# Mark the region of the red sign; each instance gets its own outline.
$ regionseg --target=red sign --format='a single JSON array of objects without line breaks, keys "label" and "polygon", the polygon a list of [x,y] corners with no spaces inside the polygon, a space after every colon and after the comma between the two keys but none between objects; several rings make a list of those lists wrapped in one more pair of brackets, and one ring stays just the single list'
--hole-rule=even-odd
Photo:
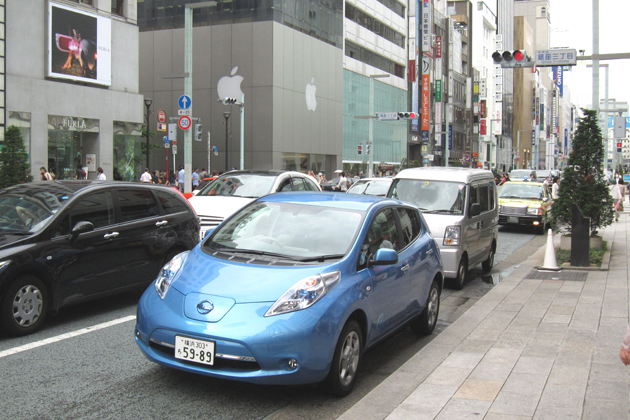
[{"label": "red sign", "polygon": [[430,97],[429,74],[423,74],[422,77],[422,130],[429,130],[430,102]]},{"label": "red sign", "polygon": [[482,135],[486,135],[486,121],[487,120],[483,119],[481,120],[480,121],[480,134]]},{"label": "red sign", "polygon": [[163,123],[166,121],[166,114],[164,110],[160,109],[157,114],[157,116],[158,122]]},{"label": "red sign", "polygon": [[181,116],[178,121],[178,126],[179,124],[180,129],[185,130],[189,129],[191,127],[192,123],[191,118],[187,116]]},{"label": "red sign", "polygon": [[441,58],[442,56],[442,36],[436,36],[436,58]]},{"label": "red sign", "polygon": [[411,82],[415,82],[416,80],[416,67],[415,60],[409,60],[409,81]]},{"label": "red sign", "polygon": [[486,118],[486,109],[487,111],[486,104],[486,100],[481,100],[480,103],[479,109],[479,113],[481,118]]}]

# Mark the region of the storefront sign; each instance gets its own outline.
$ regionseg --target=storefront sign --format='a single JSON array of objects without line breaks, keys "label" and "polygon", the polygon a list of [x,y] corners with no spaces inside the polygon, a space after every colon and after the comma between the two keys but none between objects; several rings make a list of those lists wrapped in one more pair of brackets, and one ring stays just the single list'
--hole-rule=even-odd
[{"label": "storefront sign", "polygon": [[486,135],[486,121],[487,120],[484,119],[480,120],[480,135]]},{"label": "storefront sign", "polygon": [[441,102],[442,100],[442,80],[436,80],[436,89],[435,98],[436,102]]},{"label": "storefront sign", "polygon": [[442,56],[442,36],[436,36],[436,58],[441,58]]},{"label": "storefront sign", "polygon": [[57,130],[90,132],[99,133],[99,119],[90,119],[78,117],[48,115],[48,129]]}]

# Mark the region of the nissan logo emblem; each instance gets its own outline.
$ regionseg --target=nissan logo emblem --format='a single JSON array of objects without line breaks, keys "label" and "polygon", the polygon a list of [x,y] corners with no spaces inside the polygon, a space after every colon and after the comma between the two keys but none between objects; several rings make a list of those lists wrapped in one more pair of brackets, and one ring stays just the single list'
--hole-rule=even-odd
[{"label": "nissan logo emblem", "polygon": [[197,310],[200,314],[204,315],[209,313],[210,312],[214,309],[214,306],[212,302],[208,300],[205,300],[197,304]]}]

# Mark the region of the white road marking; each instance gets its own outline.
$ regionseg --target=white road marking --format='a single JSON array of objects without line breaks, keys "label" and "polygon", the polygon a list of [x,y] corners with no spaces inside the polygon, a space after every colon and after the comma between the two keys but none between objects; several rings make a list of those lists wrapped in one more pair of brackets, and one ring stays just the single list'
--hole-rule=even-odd
[{"label": "white road marking", "polygon": [[135,315],[129,316],[103,323],[94,326],[88,327],[75,331],[48,338],[21,346],[6,350],[0,352],[0,358],[12,355],[43,346],[85,334],[119,324],[131,321],[136,319]]}]

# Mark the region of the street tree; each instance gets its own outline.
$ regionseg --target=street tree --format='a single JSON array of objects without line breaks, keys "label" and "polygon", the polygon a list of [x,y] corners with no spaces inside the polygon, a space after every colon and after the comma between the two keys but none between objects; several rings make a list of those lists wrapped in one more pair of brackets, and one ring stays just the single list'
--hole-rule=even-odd
[{"label": "street tree", "polygon": [[559,198],[554,201],[552,208],[552,218],[555,226],[570,233],[572,229],[572,204],[577,204],[585,217],[590,217],[590,229],[593,234],[599,228],[612,224],[614,214],[612,206],[612,199],[605,174],[602,165],[604,154],[603,138],[597,119],[597,111],[588,109],[582,109],[583,116],[580,120],[573,141],[572,151],[569,157],[568,165],[564,171],[559,187]]},{"label": "street tree", "polygon": [[0,152],[0,188],[4,188],[13,185],[32,181],[33,177],[30,174],[30,166],[28,160],[28,155],[24,147],[24,142],[18,127],[12,125],[7,128]]}]

